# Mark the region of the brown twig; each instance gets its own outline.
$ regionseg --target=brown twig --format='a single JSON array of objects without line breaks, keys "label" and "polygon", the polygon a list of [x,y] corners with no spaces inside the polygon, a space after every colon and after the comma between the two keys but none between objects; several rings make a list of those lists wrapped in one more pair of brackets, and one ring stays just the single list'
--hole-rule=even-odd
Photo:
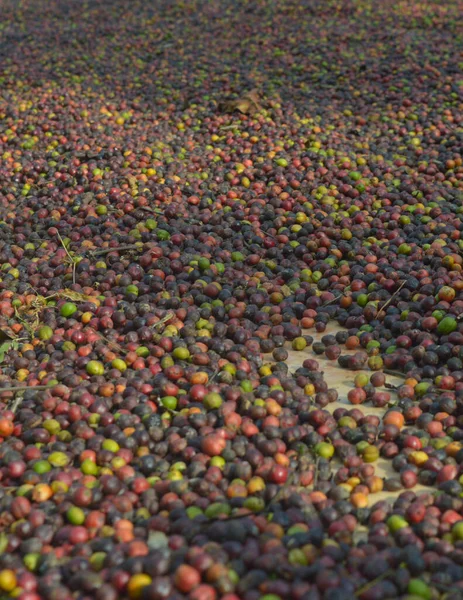
[{"label": "brown twig", "polygon": [[407,375],[401,372],[389,369],[383,369],[383,372],[386,374],[393,376],[399,377],[405,379],[407,378]]},{"label": "brown twig", "polygon": [[89,251],[90,254],[94,256],[99,256],[108,254],[112,252],[119,252],[131,250],[142,250],[141,246],[137,244],[131,244],[133,245],[128,245],[109,248],[101,250],[91,251]]},{"label": "brown twig", "polygon": [[334,297],[334,298],[324,303],[322,306],[325,307],[329,305],[330,305],[338,300],[340,300],[344,295],[344,293],[343,293],[339,295]]},{"label": "brown twig", "polygon": [[151,206],[141,206],[137,208],[151,213],[159,215],[163,215],[164,213],[162,210],[150,207]]},{"label": "brown twig", "polygon": [[340,299],[346,295],[346,292],[350,291],[350,286],[347,286],[343,292],[339,295],[328,301],[323,304],[323,307],[327,306],[335,302]]},{"label": "brown twig", "polygon": [[318,455],[315,461],[315,467],[314,478],[313,482],[312,489],[314,489],[318,483],[319,469],[319,457]]},{"label": "brown twig", "polygon": [[23,391],[32,390],[40,391],[52,388],[54,386],[52,385],[39,385],[35,386],[12,386],[0,388],[0,394],[4,392],[19,392]]},{"label": "brown twig", "polygon": [[276,241],[277,241],[277,239],[274,235],[267,232],[265,232],[260,229],[259,229],[255,231],[257,232],[255,233],[261,233],[265,236],[270,238]]},{"label": "brown twig", "polygon": [[364,585],[355,592],[355,596],[358,597],[370,589],[375,585],[388,577],[394,573],[393,569],[388,569],[388,570],[384,572],[380,575],[374,579],[370,581]]},{"label": "brown twig", "polygon": [[384,386],[387,389],[393,390],[397,390],[398,389],[397,386],[394,385],[387,382],[386,382]]},{"label": "brown twig", "polygon": [[96,334],[111,347],[115,349],[119,352],[127,355],[127,351],[123,348],[116,342],[112,341],[108,339],[100,333]]},{"label": "brown twig", "polygon": [[376,319],[378,319],[381,314],[389,305],[399,293],[404,286],[407,280],[403,280],[399,287],[384,305],[379,310],[376,315]]},{"label": "brown twig", "polygon": [[220,371],[220,369],[216,369],[209,380],[209,385],[212,382],[219,373]]}]

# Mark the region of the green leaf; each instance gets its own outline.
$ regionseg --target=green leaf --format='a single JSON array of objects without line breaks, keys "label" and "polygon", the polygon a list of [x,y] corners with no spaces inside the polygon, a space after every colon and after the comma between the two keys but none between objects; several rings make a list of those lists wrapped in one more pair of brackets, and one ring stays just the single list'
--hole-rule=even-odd
[{"label": "green leaf", "polygon": [[0,363],[2,363],[4,359],[6,353],[10,350],[12,343],[10,342],[4,342],[4,343],[0,345]]}]

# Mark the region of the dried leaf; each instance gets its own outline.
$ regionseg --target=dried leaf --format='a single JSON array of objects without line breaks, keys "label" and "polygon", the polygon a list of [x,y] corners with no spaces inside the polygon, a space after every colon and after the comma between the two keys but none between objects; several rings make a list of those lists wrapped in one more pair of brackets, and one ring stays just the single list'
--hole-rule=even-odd
[{"label": "dried leaf", "polygon": [[128,183],[131,188],[133,188],[137,187],[137,181],[136,177],[132,175],[128,175],[126,178]]},{"label": "dried leaf", "polygon": [[257,105],[259,104],[259,96],[257,92],[257,90],[250,90],[252,91],[247,94],[247,98],[248,98]]},{"label": "dried leaf", "polygon": [[96,299],[92,296],[72,291],[73,290],[66,290],[62,292],[58,292],[57,296],[61,298],[75,302],[85,302],[94,300]]},{"label": "dried leaf", "polygon": [[285,284],[281,286],[281,291],[283,294],[285,298],[291,296],[292,292],[290,288]]},{"label": "dried leaf", "polygon": [[82,199],[81,202],[83,206],[90,204],[94,199],[94,194],[91,192],[87,192],[82,195]]},{"label": "dried leaf", "polygon": [[12,332],[5,329],[0,329],[0,342],[4,342],[13,340],[14,338],[15,340],[15,336]]},{"label": "dried leaf", "polygon": [[236,99],[226,101],[222,104],[221,109],[225,112],[233,112],[237,111],[243,114],[248,114],[252,115],[262,109],[261,108],[259,96],[256,90],[253,90],[249,92],[244,94],[240,97]]}]

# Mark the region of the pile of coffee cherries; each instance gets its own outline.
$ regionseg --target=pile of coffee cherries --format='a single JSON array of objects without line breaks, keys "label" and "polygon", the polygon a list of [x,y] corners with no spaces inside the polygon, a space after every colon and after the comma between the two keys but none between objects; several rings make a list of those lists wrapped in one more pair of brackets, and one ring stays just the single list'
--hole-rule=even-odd
[{"label": "pile of coffee cherries", "polygon": [[[457,600],[463,596],[463,91],[461,40],[462,1],[435,2],[352,0],[133,1],[5,0],[0,15],[0,271],[0,599],[31,600],[388,600]],[[330,364],[343,369],[353,382],[345,394],[332,378]]]}]

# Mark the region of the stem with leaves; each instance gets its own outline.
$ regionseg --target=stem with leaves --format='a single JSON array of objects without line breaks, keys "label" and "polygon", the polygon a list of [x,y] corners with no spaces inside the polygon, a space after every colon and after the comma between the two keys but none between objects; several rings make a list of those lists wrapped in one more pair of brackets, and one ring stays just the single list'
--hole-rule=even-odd
[{"label": "stem with leaves", "polygon": [[72,268],[72,279],[74,285],[76,282],[76,267],[79,261],[79,257],[73,256],[71,255],[66,246],[59,232],[57,230],[57,234],[60,241],[65,251],[68,258],[68,262],[71,264]]}]

